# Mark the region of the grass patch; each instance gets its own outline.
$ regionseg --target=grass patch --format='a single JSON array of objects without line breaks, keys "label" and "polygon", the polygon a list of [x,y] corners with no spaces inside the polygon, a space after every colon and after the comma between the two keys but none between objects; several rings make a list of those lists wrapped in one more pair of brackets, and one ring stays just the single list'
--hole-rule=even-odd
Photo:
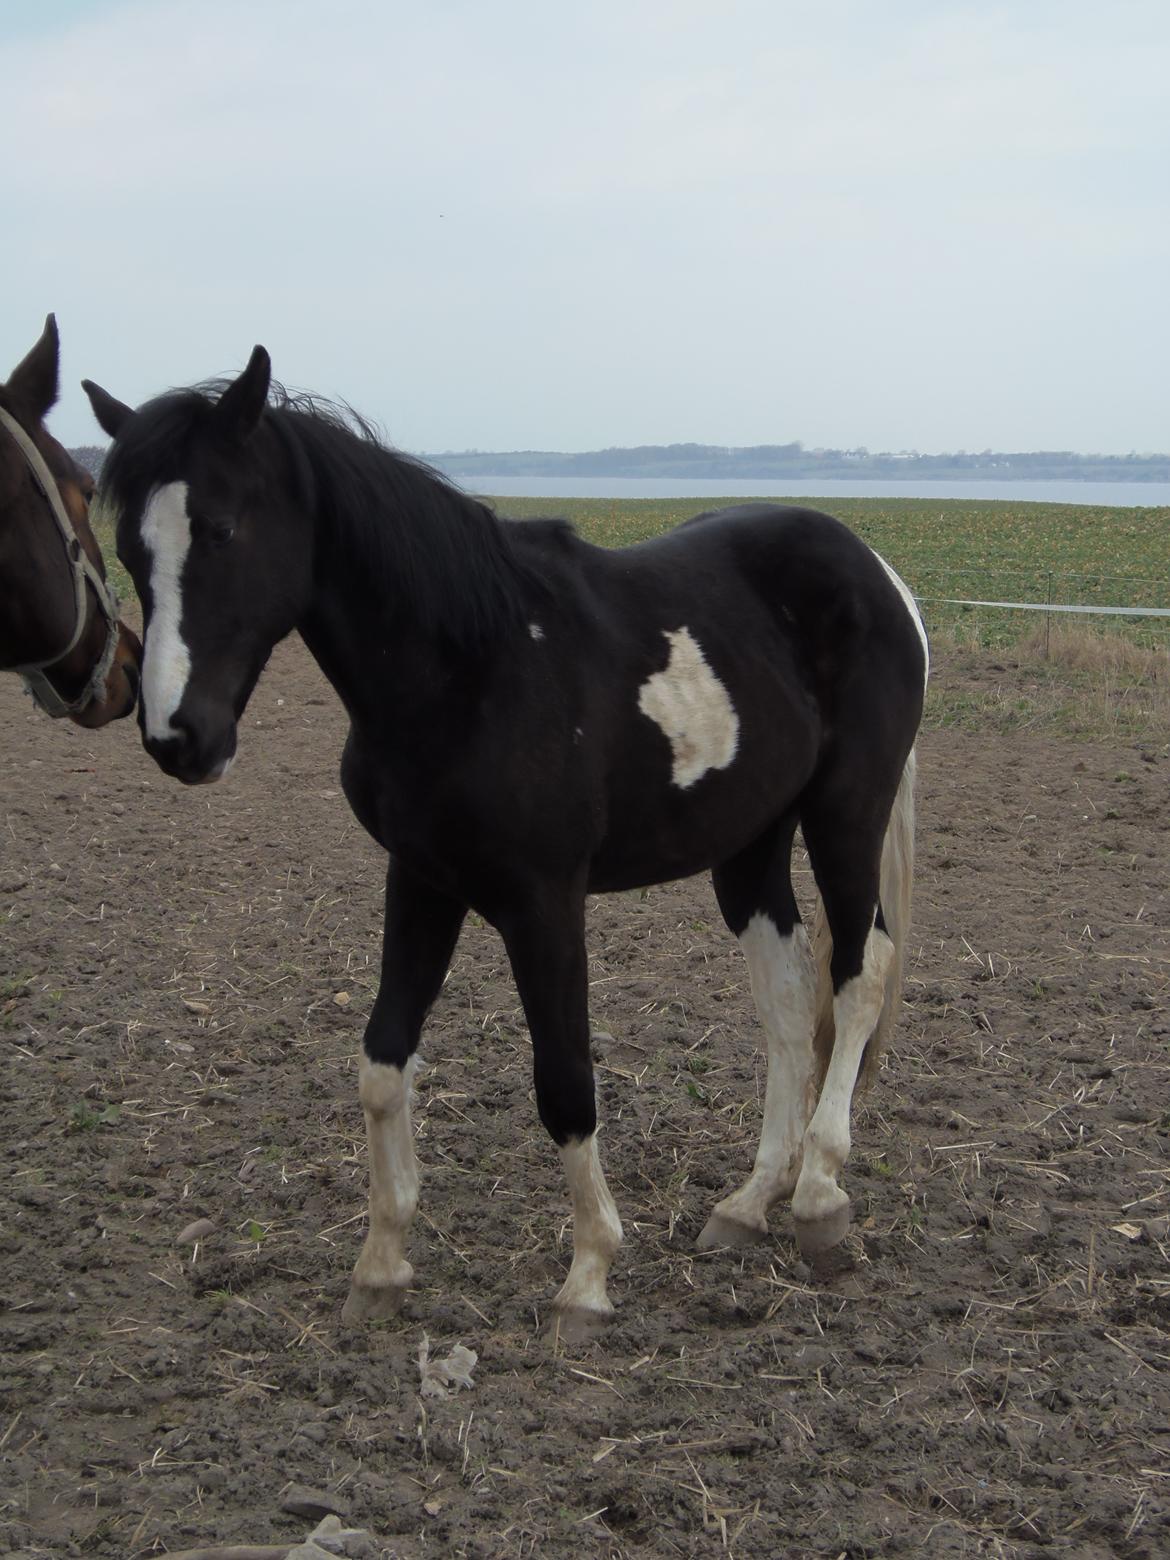
[{"label": "grass patch", "polygon": [[1007,653],[971,647],[939,635],[934,644],[936,660],[923,723],[928,727],[1001,732],[1029,731],[1084,740],[1101,740],[1153,745],[1157,751],[1166,751],[1170,720],[1170,658],[1166,651],[1134,643],[1114,633],[1100,633],[1088,628],[1058,629],[1045,644],[1043,634],[1033,630],[1017,640]]},{"label": "grass patch", "polygon": [[108,579],[116,591],[123,610],[122,619],[136,623],[141,621],[137,596],[129,576],[116,554],[116,540],[108,509],[99,501],[91,505],[89,515],[91,527],[102,553]]},{"label": "grass patch", "polygon": [[93,1131],[100,1127],[117,1125],[121,1118],[121,1107],[116,1104],[108,1104],[95,1107],[91,1106],[85,1101],[79,1101],[72,1106],[66,1128],[67,1132],[84,1132]]}]

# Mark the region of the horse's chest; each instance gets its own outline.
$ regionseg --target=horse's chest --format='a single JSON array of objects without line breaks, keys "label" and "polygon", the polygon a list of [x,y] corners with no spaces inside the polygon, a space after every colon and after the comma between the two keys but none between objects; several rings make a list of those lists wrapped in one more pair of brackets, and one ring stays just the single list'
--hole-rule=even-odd
[{"label": "horse's chest", "polygon": [[343,751],[341,762],[341,781],[343,790],[355,816],[367,833],[386,849],[391,848],[387,836],[384,797],[385,785],[383,772],[351,732]]},{"label": "horse's chest", "polygon": [[342,757],[341,774],[343,789],[356,818],[371,837],[391,854],[433,870],[435,863],[452,864],[463,853],[447,796],[448,787],[433,769],[411,762],[409,751],[395,758],[365,745],[351,734]]}]

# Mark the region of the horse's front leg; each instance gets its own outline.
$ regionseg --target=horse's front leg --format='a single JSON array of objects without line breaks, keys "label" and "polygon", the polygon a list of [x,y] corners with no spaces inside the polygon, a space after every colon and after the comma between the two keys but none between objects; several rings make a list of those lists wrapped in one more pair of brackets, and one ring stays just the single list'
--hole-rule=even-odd
[{"label": "horse's front leg", "polygon": [[573,1255],[569,1273],[553,1303],[565,1319],[587,1322],[606,1319],[614,1310],[607,1293],[607,1273],[622,1236],[621,1222],[601,1168],[596,1139],[597,1117],[588,1014],[583,892],[543,896],[500,924],[529,1027],[533,1048],[535,1090],[541,1121],[558,1147],[568,1182],[573,1210]]},{"label": "horse's front leg", "polygon": [[465,907],[422,884],[392,859],[387,874],[385,923],[380,988],[366,1028],[359,1065],[359,1091],[367,1133],[370,1184],[368,1233],[353,1276],[342,1318],[349,1324],[396,1315],[414,1271],[404,1255],[407,1233],[417,1205],[419,1179],[411,1126],[410,1088],[422,1023],[442,985],[465,914]]}]

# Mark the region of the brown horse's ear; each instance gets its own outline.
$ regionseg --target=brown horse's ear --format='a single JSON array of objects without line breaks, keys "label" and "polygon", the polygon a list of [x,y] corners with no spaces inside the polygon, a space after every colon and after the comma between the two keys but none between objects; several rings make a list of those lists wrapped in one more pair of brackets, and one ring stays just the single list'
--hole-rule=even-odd
[{"label": "brown horse's ear", "polygon": [[58,396],[59,340],[55,317],[51,314],[47,317],[43,333],[37,343],[11,373],[7,382],[7,390],[12,399],[33,416],[39,423],[55,403]]},{"label": "brown horse's ear", "polygon": [[89,400],[96,419],[103,430],[109,436],[115,440],[135,415],[132,409],[111,395],[93,381],[83,379],[82,386]]},{"label": "brown horse's ear", "polygon": [[234,439],[242,444],[256,429],[266,405],[271,378],[271,360],[264,346],[256,345],[253,350],[246,368],[221,396],[216,409],[216,423]]}]

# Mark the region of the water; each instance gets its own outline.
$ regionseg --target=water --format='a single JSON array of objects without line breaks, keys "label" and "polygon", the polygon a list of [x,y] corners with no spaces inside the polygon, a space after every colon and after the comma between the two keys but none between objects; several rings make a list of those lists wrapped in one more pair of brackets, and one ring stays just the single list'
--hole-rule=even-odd
[{"label": "water", "polygon": [[1170,482],[1001,481],[769,480],[596,477],[526,477],[485,475],[458,479],[467,491],[502,497],[653,499],[690,498],[700,501],[744,497],[768,497],[824,500],[829,507],[834,498],[897,498],[987,500],[1091,505],[1102,507],[1170,506]]}]

